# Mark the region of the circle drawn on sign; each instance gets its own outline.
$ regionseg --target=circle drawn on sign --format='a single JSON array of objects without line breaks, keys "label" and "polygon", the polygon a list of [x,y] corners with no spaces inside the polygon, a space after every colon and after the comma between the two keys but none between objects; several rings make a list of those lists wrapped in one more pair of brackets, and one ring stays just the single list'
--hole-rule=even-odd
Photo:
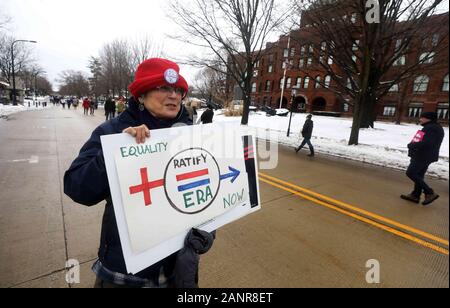
[{"label": "circle drawn on sign", "polygon": [[183,214],[192,215],[201,213],[210,207],[216,199],[220,190],[221,183],[220,176],[220,168],[214,156],[209,152],[201,148],[193,148],[184,150],[174,156],[169,162],[166,168],[164,176],[164,188],[167,199],[172,207],[177,211]]}]

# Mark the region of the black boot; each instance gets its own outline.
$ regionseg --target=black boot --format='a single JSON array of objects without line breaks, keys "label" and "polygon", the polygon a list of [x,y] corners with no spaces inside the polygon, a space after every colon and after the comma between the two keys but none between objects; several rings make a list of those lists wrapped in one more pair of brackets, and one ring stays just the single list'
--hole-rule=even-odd
[{"label": "black boot", "polygon": [[425,201],[423,203],[424,206],[430,205],[432,203],[437,200],[440,196],[434,193],[430,195],[426,195],[425,197]]},{"label": "black boot", "polygon": [[415,196],[411,194],[407,195],[401,195],[401,199],[411,202],[418,204],[420,203],[420,197]]}]

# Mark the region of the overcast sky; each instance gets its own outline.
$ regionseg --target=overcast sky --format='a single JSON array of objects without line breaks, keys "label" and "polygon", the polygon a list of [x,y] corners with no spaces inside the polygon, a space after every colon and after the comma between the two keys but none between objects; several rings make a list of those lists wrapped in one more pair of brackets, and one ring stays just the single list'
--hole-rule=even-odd
[{"label": "overcast sky", "polygon": [[[104,44],[116,39],[136,39],[145,35],[149,35],[164,45],[164,52],[169,58],[180,57],[182,52],[192,52],[192,47],[167,39],[167,34],[177,33],[178,26],[165,15],[167,0],[0,0],[0,14],[5,14],[12,17],[13,22],[10,28],[12,34],[18,39],[35,40],[39,43],[33,46],[34,54],[39,63],[45,70],[50,80],[56,85],[55,80],[63,70],[82,70],[88,72],[87,66],[90,56],[96,56]],[[182,73],[191,84],[197,70],[182,66]],[[448,0],[443,4],[443,10],[448,12]]]},{"label": "overcast sky", "polygon": [[[164,6],[167,1],[161,0],[0,0],[0,12],[9,15],[13,20],[10,30],[17,39],[37,40],[38,44],[31,46],[38,61],[45,70],[50,80],[56,84],[55,80],[61,71],[68,70],[82,70],[88,72],[87,65],[90,56],[97,56],[99,51],[104,44],[115,39],[136,39],[145,35],[149,35],[163,44],[165,53],[171,57],[178,57],[180,50],[186,50],[186,46],[180,46],[179,43],[165,38],[167,33],[174,33],[178,27],[166,16]],[[188,67],[182,67],[182,72],[191,83],[196,71]]]}]

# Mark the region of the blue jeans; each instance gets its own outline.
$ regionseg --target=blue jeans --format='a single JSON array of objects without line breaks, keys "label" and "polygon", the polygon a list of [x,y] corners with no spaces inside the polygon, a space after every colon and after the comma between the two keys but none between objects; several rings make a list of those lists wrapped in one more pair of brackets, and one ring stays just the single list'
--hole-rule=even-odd
[{"label": "blue jeans", "polygon": [[316,154],[315,153],[315,151],[310,139],[306,139],[306,137],[300,146],[297,150],[297,152],[298,152],[303,149],[304,146],[307,145],[308,145],[312,155]]}]

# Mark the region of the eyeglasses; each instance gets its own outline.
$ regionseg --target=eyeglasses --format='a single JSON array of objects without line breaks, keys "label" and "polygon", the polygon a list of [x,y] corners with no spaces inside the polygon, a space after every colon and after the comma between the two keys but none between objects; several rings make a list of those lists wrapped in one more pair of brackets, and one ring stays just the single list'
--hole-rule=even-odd
[{"label": "eyeglasses", "polygon": [[185,89],[181,88],[176,88],[169,86],[161,86],[156,88],[157,90],[166,94],[170,94],[174,92],[179,95],[184,96],[186,93]]}]

